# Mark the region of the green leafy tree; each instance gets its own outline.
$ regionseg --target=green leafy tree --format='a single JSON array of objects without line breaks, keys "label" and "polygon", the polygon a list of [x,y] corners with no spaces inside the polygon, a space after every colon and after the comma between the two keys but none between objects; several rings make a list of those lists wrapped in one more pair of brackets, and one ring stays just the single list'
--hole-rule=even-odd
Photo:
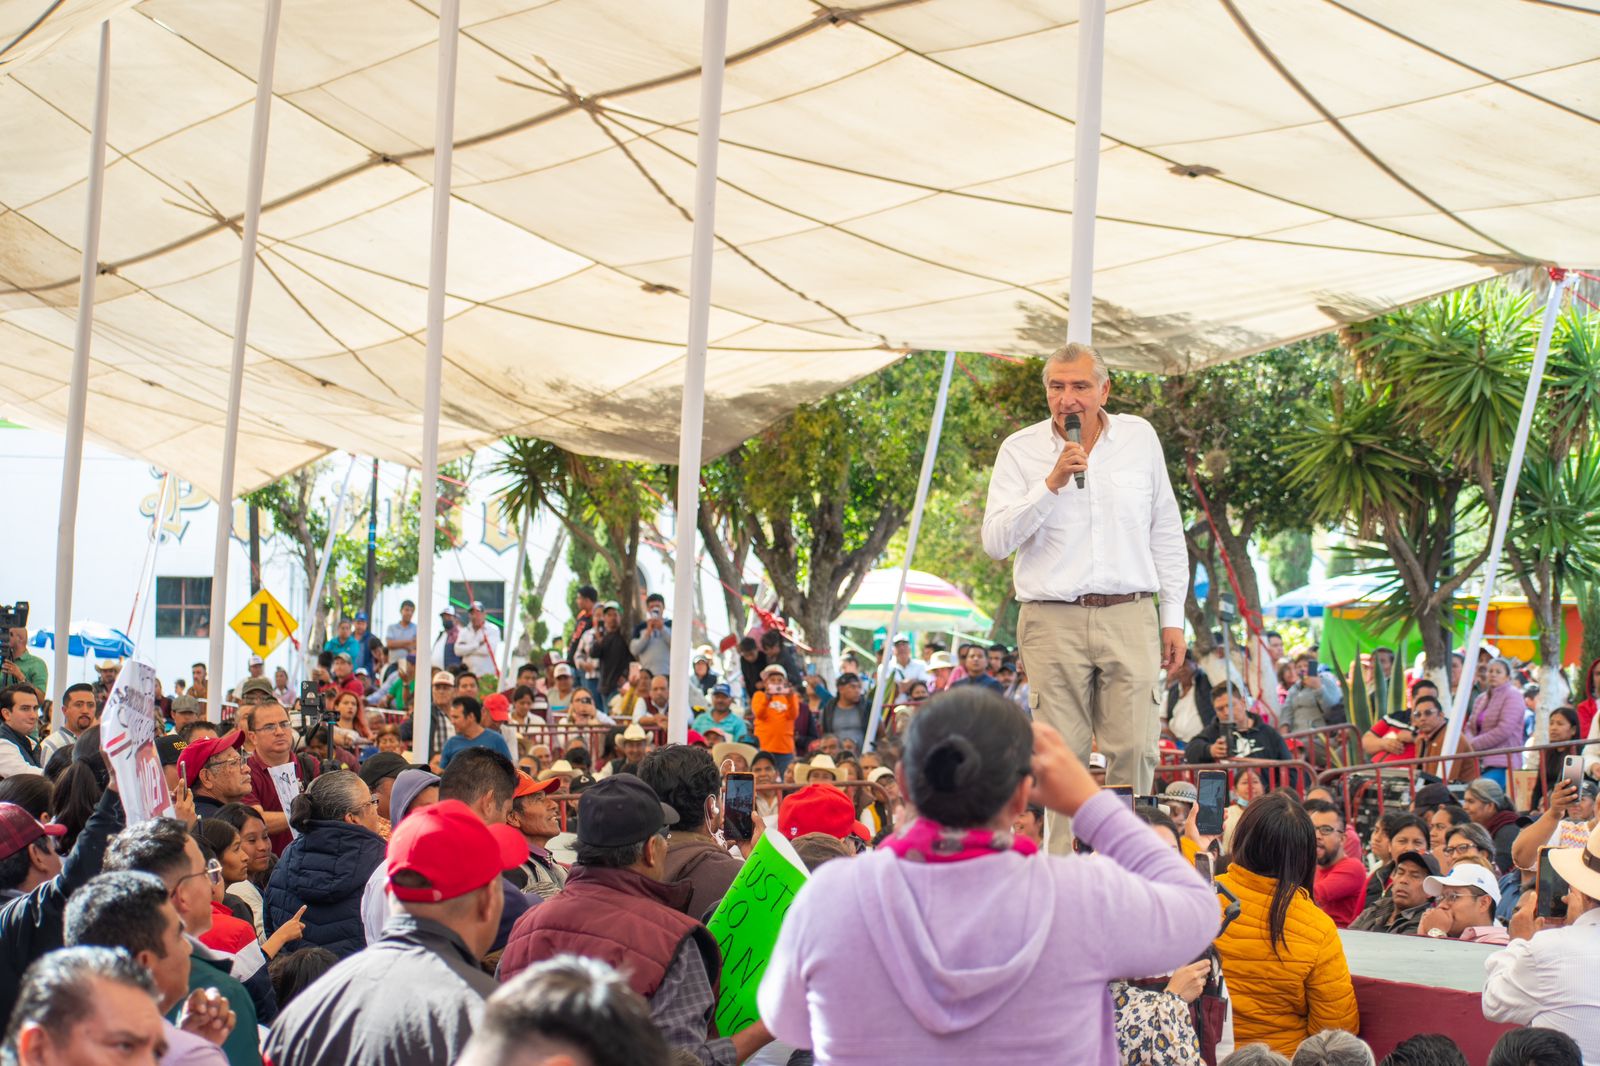
[{"label": "green leafy tree", "polygon": [[[421,492],[408,478],[393,500],[388,527],[380,525],[376,542],[374,591],[414,580],[419,566]],[[329,608],[340,616],[366,602],[367,526],[371,497],[353,495],[346,503],[347,528],[336,533],[328,582]],[[439,469],[435,547],[435,557],[462,545],[463,512],[468,503],[468,487],[472,473],[471,456],[442,464]]]},{"label": "green leafy tree", "polygon": [[[1231,589],[1222,553],[1233,563],[1242,608],[1257,612],[1262,598],[1248,551],[1252,539],[1288,532],[1308,533],[1312,526],[1311,509],[1301,492],[1292,486],[1276,449],[1287,427],[1326,407],[1336,365],[1333,342],[1321,338],[1273,349],[1248,358],[1184,375],[1116,374],[1108,407],[1144,417],[1155,429],[1164,449],[1170,480],[1185,518],[1191,570],[1186,612],[1201,652],[1208,651],[1218,595]],[[1210,578],[1207,604],[1199,604],[1192,591],[1195,566],[1204,561]],[[1209,519],[1193,487],[1191,473],[1210,505]]]},{"label": "green leafy tree", "polygon": [[[488,473],[507,480],[503,508],[514,521],[543,507],[554,515],[585,554],[592,553],[588,576],[602,592],[614,592],[622,611],[625,629],[639,616],[638,555],[644,525],[658,514],[667,478],[661,466],[581,456],[538,438],[504,438],[504,452],[494,463]],[[600,562],[609,570],[610,581],[595,580]]]},{"label": "green leafy tree", "polygon": [[1308,583],[1313,558],[1311,533],[1301,530],[1292,530],[1279,533],[1267,539],[1262,547],[1268,563],[1268,572],[1274,587],[1281,593],[1302,587]]},{"label": "green leafy tree", "polygon": [[1393,580],[1390,593],[1371,621],[1376,626],[1402,620],[1417,627],[1430,671],[1443,676],[1448,646],[1448,626],[1458,590],[1488,556],[1487,544],[1467,558],[1455,558],[1458,523],[1483,519],[1466,488],[1491,507],[1516,424],[1534,339],[1530,296],[1497,283],[1456,292],[1352,327],[1342,336],[1352,358],[1353,380],[1336,388],[1332,406],[1286,436],[1284,454],[1292,465],[1292,481],[1314,505],[1317,518],[1346,525],[1360,540],[1383,548]]},{"label": "green leafy tree", "polygon": [[[700,523],[714,561],[721,551],[731,561],[744,546],[762,565],[777,595],[779,610],[797,622],[807,644],[825,647],[828,627],[855,594],[863,577],[881,563],[885,550],[910,513],[943,361],[942,353],[915,353],[825,399],[802,407],[707,467],[703,485],[709,520]],[[974,358],[966,371],[953,377],[934,484],[942,486],[952,473],[970,467],[986,471],[1010,424],[993,398],[1011,394],[1015,381],[1028,375],[1028,365]]]}]

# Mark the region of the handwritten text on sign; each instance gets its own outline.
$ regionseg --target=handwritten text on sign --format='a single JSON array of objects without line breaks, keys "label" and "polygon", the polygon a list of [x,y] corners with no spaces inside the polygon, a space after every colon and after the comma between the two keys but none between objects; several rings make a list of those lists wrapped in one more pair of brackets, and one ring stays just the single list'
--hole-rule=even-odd
[{"label": "handwritten text on sign", "polygon": [[114,773],[129,823],[172,814],[172,803],[155,746],[158,717],[154,699],[156,672],[153,666],[130,658],[124,664],[108,698],[101,718],[101,741]]},{"label": "handwritten text on sign", "polygon": [[741,1031],[760,1019],[756,1001],[758,987],[776,943],[783,919],[807,877],[803,864],[787,840],[774,830],[768,830],[759,841],[707,925],[722,952],[722,971],[715,1019],[718,1033],[727,1036]]}]

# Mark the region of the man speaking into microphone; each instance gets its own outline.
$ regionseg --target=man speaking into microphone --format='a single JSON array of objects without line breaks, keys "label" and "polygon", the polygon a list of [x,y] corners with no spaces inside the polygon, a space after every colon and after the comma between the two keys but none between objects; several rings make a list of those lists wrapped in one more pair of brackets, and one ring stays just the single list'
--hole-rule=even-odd
[{"label": "man speaking into microphone", "polygon": [[[1020,607],[1019,650],[1030,681],[1030,703],[1035,718],[1056,728],[1085,763],[1095,738],[1107,760],[1106,783],[1133,785],[1139,795],[1152,791],[1159,728],[1157,683],[1160,669],[1174,670],[1184,657],[1183,612],[1189,575],[1182,520],[1155,431],[1143,418],[1103,410],[1111,389],[1107,367],[1095,349],[1073,342],[1045,360],[1043,379],[1050,418],[1012,434],[1001,446],[991,478],[982,535],[984,550],[998,561],[1015,552],[1014,583]],[[1048,814],[1046,836],[1049,851],[1062,854],[1071,848],[1070,834]]]}]

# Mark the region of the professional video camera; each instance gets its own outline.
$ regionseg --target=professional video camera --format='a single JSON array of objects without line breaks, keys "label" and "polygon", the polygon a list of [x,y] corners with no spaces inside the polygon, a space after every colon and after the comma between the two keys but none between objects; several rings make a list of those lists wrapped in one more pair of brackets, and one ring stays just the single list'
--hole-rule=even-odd
[{"label": "professional video camera", "polygon": [[26,627],[29,616],[30,606],[27,601],[19,601],[11,607],[0,606],[0,665],[10,657],[10,630],[14,627]]}]

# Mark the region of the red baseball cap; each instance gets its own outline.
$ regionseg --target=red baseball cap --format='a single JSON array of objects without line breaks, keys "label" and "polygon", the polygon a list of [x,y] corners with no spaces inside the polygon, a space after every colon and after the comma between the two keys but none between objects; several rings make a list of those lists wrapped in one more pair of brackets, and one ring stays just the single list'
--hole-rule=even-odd
[{"label": "red baseball cap", "polygon": [[553,776],[542,781],[537,781],[525,772],[517,771],[517,782],[514,792],[514,799],[556,790],[565,782],[559,777]]},{"label": "red baseball cap", "polygon": [[687,731],[687,743],[690,745],[697,745],[709,747],[709,744],[704,736],[695,730],[691,729]]},{"label": "red baseball cap", "polygon": [[870,843],[872,839],[872,832],[856,818],[854,804],[843,790],[827,782],[815,782],[785,797],[781,802],[778,819],[780,831],[785,837],[792,839],[809,833],[820,832],[842,839],[853,834]]},{"label": "red baseball cap", "polygon": [[510,702],[505,694],[497,692],[485,698],[482,705],[483,710],[494,722],[505,722],[509,720]]},{"label": "red baseball cap", "polygon": [[[504,824],[488,826],[460,800],[447,800],[419,810],[412,810],[393,830],[389,842],[386,868],[390,891],[401,901],[428,903],[453,899],[488,885],[505,870],[516,868],[528,859],[529,851],[521,833]],[[394,877],[405,870],[426,877],[430,887],[405,887],[394,884]]]},{"label": "red baseball cap", "polygon": [[184,747],[178,758],[178,765],[181,777],[186,784],[192,787],[197,782],[200,771],[209,760],[227,750],[241,748],[245,739],[242,730],[234,729],[223,737],[215,738],[205,738],[190,743]]},{"label": "red baseball cap", "polygon": [[18,853],[42,836],[62,837],[67,833],[67,827],[62,824],[45,824],[38,821],[24,808],[17,804],[0,802],[0,859],[7,858]]}]

